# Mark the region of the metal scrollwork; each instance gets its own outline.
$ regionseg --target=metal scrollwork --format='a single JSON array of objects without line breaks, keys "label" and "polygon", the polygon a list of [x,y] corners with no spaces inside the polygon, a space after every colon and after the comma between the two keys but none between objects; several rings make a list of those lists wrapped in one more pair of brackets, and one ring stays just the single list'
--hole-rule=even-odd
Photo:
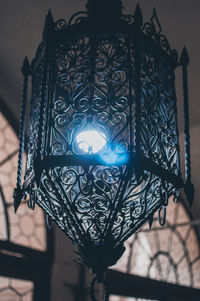
[{"label": "metal scrollwork", "polygon": [[178,56],[176,50],[172,49],[171,48],[169,43],[166,37],[161,33],[162,31],[162,29],[159,21],[157,15],[156,11],[154,8],[152,19],[151,17],[151,22],[152,23],[148,22],[143,25],[143,29],[144,33],[152,39],[156,41],[167,54],[169,54],[174,61],[177,62]]}]

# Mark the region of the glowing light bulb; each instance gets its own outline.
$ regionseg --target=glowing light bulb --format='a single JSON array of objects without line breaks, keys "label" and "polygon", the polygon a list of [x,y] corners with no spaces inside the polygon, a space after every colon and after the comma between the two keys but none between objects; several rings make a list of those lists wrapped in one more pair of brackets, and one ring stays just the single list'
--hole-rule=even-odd
[{"label": "glowing light bulb", "polygon": [[89,153],[96,153],[98,152],[105,146],[106,142],[106,135],[101,132],[94,130],[87,130],[82,132],[81,132],[77,135],[76,140],[77,143],[79,148],[83,151]]}]

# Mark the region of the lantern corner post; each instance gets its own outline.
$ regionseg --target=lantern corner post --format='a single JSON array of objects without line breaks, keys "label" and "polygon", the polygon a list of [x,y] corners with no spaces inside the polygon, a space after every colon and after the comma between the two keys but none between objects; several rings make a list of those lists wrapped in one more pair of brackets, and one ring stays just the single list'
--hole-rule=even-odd
[{"label": "lantern corner post", "polygon": [[14,190],[13,198],[14,200],[14,209],[16,213],[21,202],[24,193],[22,185],[23,164],[23,156],[25,148],[26,123],[27,105],[28,80],[30,75],[31,75],[31,69],[28,58],[26,57],[25,56],[21,69],[23,77],[23,86],[22,95],[21,108],[20,117],[19,138],[19,151],[18,155],[17,174],[17,180],[16,187]]},{"label": "lantern corner post", "polygon": [[190,141],[190,132],[189,125],[190,127],[189,112],[189,104],[188,83],[188,71],[187,69],[190,61],[187,49],[184,47],[181,54],[180,61],[180,65],[182,68],[182,77],[183,93],[183,97],[184,119],[184,139],[185,161],[185,180],[184,189],[186,197],[190,207],[192,206],[194,199],[194,186],[191,180],[191,162]]},{"label": "lantern corner post", "polygon": [[[34,163],[36,170],[37,168],[36,175],[36,182],[39,183],[38,176],[41,172],[41,162],[44,158],[47,145],[46,146],[48,140],[47,136],[49,132],[48,129],[49,116],[50,112],[49,113],[47,109],[49,104],[50,98],[52,98],[52,90],[51,86],[52,74],[53,56],[55,36],[55,29],[56,23],[55,25],[51,11],[49,10],[46,16],[45,25],[44,27],[42,43],[44,48],[44,54],[43,61],[40,62],[43,67],[43,74],[41,82],[40,96],[40,100],[39,107],[40,107],[38,131],[37,144],[37,155]],[[46,132],[47,129],[47,134]]]},{"label": "lantern corner post", "polygon": [[141,156],[141,126],[142,128],[141,121],[142,116],[141,113],[142,89],[142,44],[141,42],[142,36],[143,16],[139,4],[137,4],[135,10],[133,17],[134,15],[134,20],[135,42],[135,48],[134,52],[135,60],[135,163],[134,165],[135,175],[138,182],[143,172],[143,166]]}]

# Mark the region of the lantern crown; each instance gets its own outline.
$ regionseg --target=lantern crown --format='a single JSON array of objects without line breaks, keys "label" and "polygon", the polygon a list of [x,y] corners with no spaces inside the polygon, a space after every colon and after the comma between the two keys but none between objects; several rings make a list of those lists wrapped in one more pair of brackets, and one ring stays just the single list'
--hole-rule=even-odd
[{"label": "lantern crown", "polygon": [[98,1],[92,0],[88,0],[87,5],[86,3],[86,8],[91,16],[101,16],[99,17],[107,16],[111,17],[115,16],[116,17],[120,17],[122,14],[122,8],[123,8],[121,0],[106,0],[108,1],[102,0],[96,0]]}]

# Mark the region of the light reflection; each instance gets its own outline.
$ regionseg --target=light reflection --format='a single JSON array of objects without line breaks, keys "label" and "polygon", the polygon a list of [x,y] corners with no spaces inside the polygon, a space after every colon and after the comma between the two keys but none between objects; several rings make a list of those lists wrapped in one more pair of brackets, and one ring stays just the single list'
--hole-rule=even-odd
[{"label": "light reflection", "polygon": [[104,163],[112,165],[113,164],[126,164],[128,162],[129,158],[129,157],[128,153],[116,153],[113,151],[109,151],[111,152],[105,153],[100,155],[101,159]]},{"label": "light reflection", "polygon": [[121,143],[116,143],[112,146],[108,146],[107,148],[107,151],[104,153],[100,154],[100,157],[103,162],[104,163],[108,165],[119,164],[119,165],[128,163],[129,159],[129,154],[127,151],[126,146]]},{"label": "light reflection", "polygon": [[106,138],[105,134],[99,131],[93,130],[88,130],[79,133],[76,138],[76,142],[77,142],[79,148],[83,151],[87,153],[96,153],[103,149],[103,148],[106,144]]},{"label": "light reflection", "polygon": [[102,132],[94,129],[87,129],[89,130],[81,131],[76,137],[76,142],[80,150],[81,150],[86,153],[90,154],[94,154],[100,152],[99,156],[102,162],[108,165],[119,164],[125,164],[127,163],[129,159],[129,155],[126,150],[124,146],[120,144],[116,144],[114,149],[113,150],[106,139],[106,135]]}]

